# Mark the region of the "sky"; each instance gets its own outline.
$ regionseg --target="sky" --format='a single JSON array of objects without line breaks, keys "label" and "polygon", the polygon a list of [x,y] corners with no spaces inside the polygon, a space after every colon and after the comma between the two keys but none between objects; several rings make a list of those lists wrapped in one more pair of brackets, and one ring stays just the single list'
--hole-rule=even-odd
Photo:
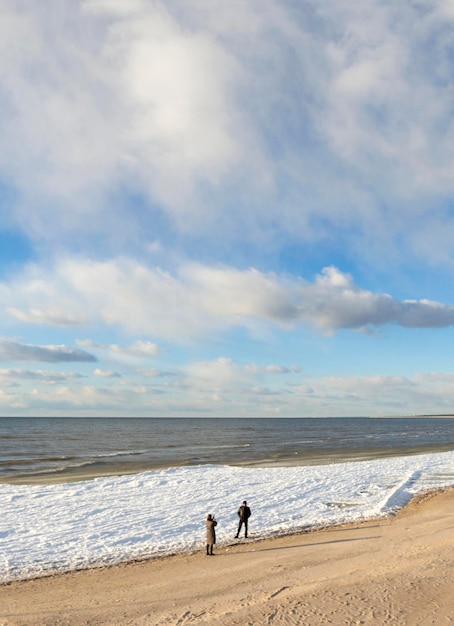
[{"label": "sky", "polygon": [[3,0],[0,6],[0,416],[247,416],[269,417],[442,414],[454,411],[454,369],[451,352],[454,341],[454,123],[454,0],[351,1],[279,0],[73,0]]}]

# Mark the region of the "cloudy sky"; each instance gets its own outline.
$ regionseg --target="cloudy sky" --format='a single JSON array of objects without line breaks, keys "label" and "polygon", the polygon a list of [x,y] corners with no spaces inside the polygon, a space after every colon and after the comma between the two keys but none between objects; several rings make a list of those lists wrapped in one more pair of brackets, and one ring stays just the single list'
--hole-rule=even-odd
[{"label": "cloudy sky", "polygon": [[0,415],[187,416],[321,416],[447,413],[454,411],[454,147],[454,1],[316,0],[73,0],[2,0],[0,14]]}]

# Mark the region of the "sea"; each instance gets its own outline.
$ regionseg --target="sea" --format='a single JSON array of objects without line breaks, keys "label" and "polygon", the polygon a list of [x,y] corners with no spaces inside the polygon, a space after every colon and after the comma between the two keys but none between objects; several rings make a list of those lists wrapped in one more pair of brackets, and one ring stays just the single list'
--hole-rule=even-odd
[{"label": "sea", "polygon": [[119,475],[173,467],[203,465],[272,466],[321,464],[432,452],[454,450],[454,418],[419,417],[371,418],[364,417],[342,418],[77,418],[50,418],[2,417],[0,421],[0,482],[26,483],[68,481],[99,476]]},{"label": "sea", "polygon": [[[258,539],[394,515],[415,496],[429,491],[454,487],[454,417],[242,419],[182,418],[143,419],[129,418],[0,418],[0,584],[65,572],[172,555],[183,552],[205,552],[205,519],[209,512],[218,520],[216,552],[224,555],[233,543],[243,543],[247,553]],[[235,539],[238,507],[245,498],[252,510],[248,538]]]}]

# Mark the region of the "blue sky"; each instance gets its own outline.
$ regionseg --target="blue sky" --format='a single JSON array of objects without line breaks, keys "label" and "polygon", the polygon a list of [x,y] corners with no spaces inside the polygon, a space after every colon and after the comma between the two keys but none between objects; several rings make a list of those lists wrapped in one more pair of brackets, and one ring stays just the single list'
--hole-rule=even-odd
[{"label": "blue sky", "polygon": [[449,0],[386,2],[379,0],[318,2],[197,0],[80,0],[65,4],[57,0],[4,0],[0,13],[0,415],[137,416],[322,416],[451,413],[454,407],[454,370],[451,353],[454,338],[454,247],[453,2]]}]

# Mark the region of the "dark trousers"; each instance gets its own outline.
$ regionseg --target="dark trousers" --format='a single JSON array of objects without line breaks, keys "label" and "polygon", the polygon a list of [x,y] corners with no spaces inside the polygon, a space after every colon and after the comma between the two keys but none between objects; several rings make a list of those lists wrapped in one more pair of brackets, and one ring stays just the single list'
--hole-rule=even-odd
[{"label": "dark trousers", "polygon": [[248,533],[248,520],[242,520],[240,519],[237,533],[237,537],[239,536],[242,526],[244,523],[245,531],[245,536],[247,539]]}]

